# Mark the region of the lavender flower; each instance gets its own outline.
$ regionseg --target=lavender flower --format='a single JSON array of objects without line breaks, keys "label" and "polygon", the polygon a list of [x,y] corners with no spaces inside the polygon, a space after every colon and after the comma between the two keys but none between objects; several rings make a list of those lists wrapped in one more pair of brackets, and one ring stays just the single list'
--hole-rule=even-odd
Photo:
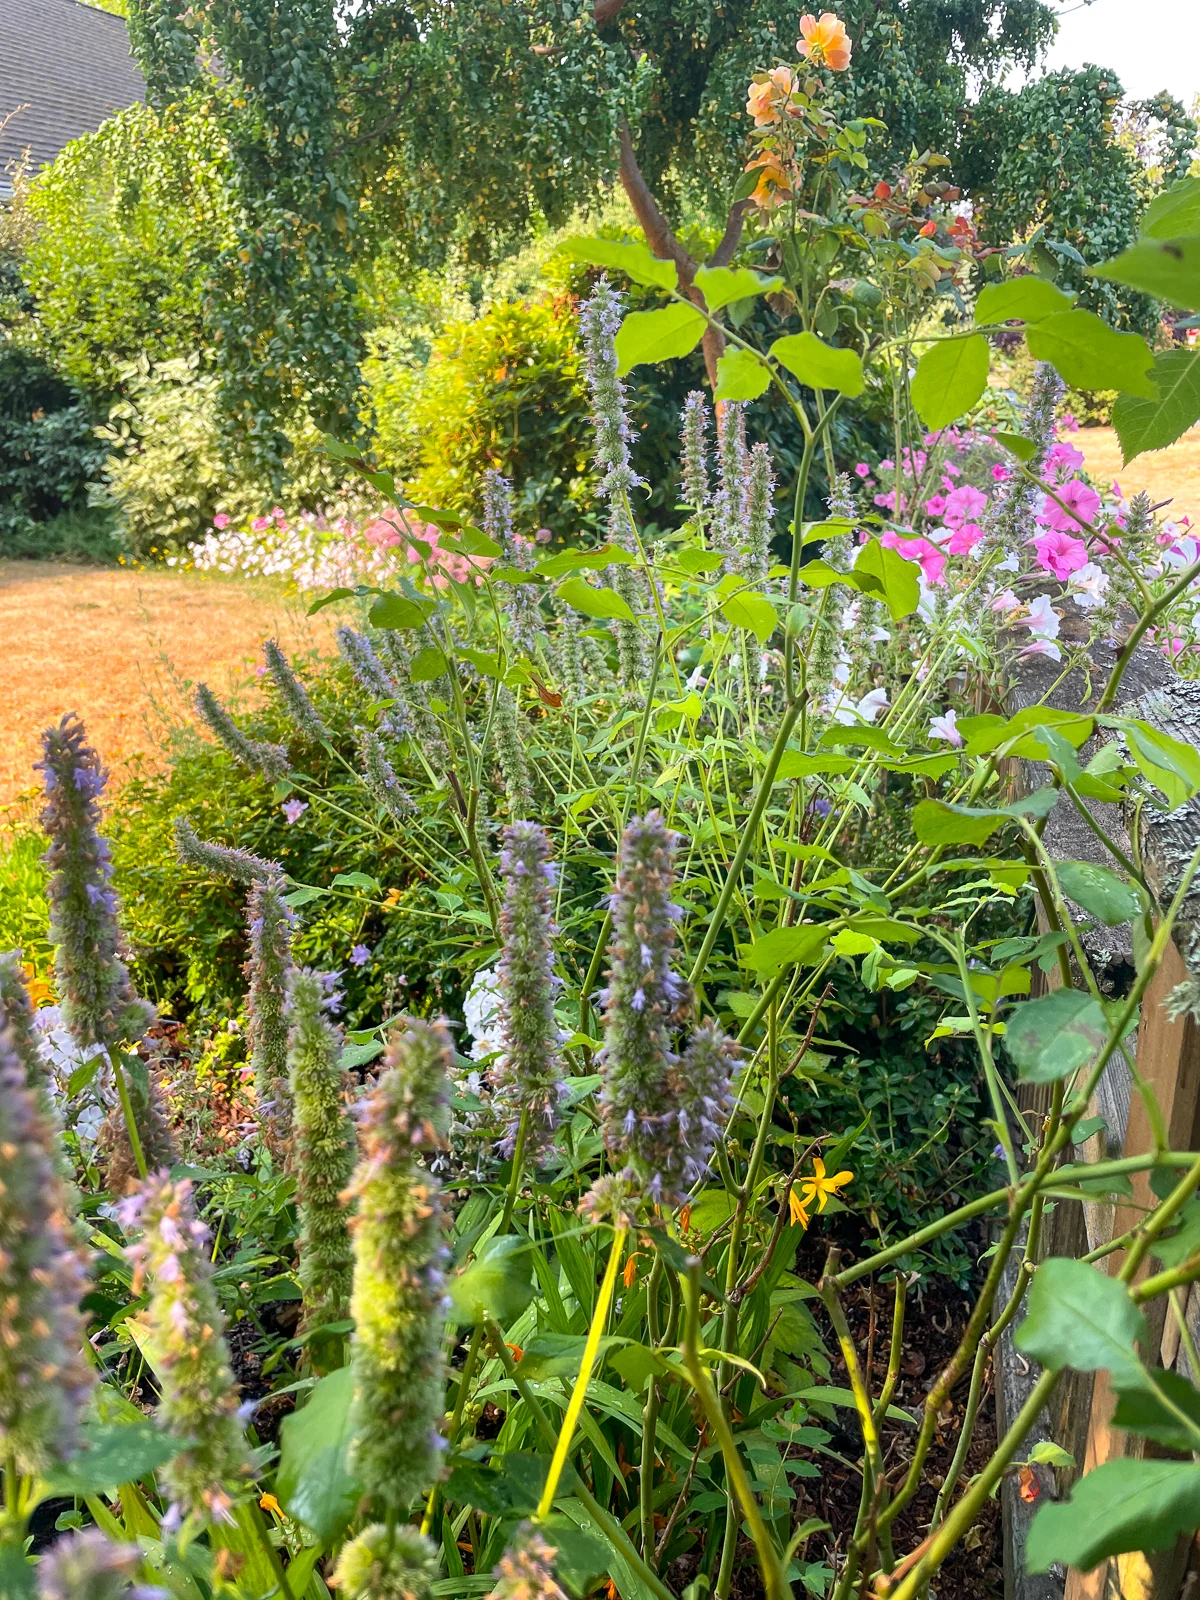
[{"label": "lavender flower", "polygon": [[501,920],[502,953],[498,968],[501,988],[501,1019],[505,1062],[500,1096],[511,1116],[501,1147],[505,1155],[512,1156],[522,1116],[527,1117],[526,1154],[534,1163],[550,1148],[563,1086],[563,1071],[553,1005],[557,981],[553,973],[555,928],[551,910],[551,891],[556,875],[545,830],[534,822],[516,821],[504,830],[500,866],[506,885]]},{"label": "lavender flower", "polygon": [[179,816],[173,826],[179,860],[190,866],[249,885],[256,882],[283,878],[283,870],[279,863],[255,855],[248,851],[201,840],[187,817]]},{"label": "lavender flower", "polygon": [[287,751],[281,746],[250,739],[243,733],[227,710],[222,706],[207,685],[200,683],[196,693],[196,707],[200,716],[217,739],[246,767],[272,780],[278,780],[287,774],[290,764]]},{"label": "lavender flower", "polygon": [[190,1179],[173,1182],[162,1172],[149,1176],[120,1207],[119,1220],[127,1232],[140,1235],[125,1250],[134,1267],[133,1294],[149,1287],[150,1301],[143,1314],[155,1353],[155,1368],[160,1387],[159,1419],[184,1448],[160,1471],[174,1501],[186,1516],[232,1522],[233,1495],[254,1470],[242,1434],[237,1390],[230,1367],[222,1314],[213,1283],[208,1230],[195,1216]]},{"label": "lavender flower", "polygon": [[292,1170],[295,1176],[300,1229],[298,1243],[299,1275],[303,1298],[303,1326],[310,1330],[344,1318],[350,1292],[353,1261],[347,1215],[341,1197],[353,1173],[356,1155],[355,1129],[348,1110],[349,1074],[339,1065],[343,1042],[341,1030],[326,1014],[328,984],[308,969],[293,969],[288,994],[288,1064],[293,1114]]},{"label": "lavender flower", "polygon": [[400,689],[382,664],[370,639],[346,626],[338,627],[336,636],[339,649],[361,687],[376,701],[386,703],[385,709],[378,715],[378,725],[386,733],[398,738],[409,732],[409,719]]},{"label": "lavender flower", "polygon": [[494,1572],[496,1583],[487,1600],[566,1600],[566,1595],[554,1577],[553,1562],[558,1550],[549,1544],[533,1524],[525,1522],[520,1524]]},{"label": "lavender flower", "polygon": [[372,1524],[342,1548],[335,1570],[334,1585],[339,1595],[348,1600],[430,1600],[432,1585],[439,1575],[436,1548],[414,1526],[401,1526],[390,1529],[384,1524]]},{"label": "lavender flower", "polygon": [[494,727],[496,752],[504,779],[511,815],[518,816],[528,809],[531,799],[529,770],[525,755],[523,741],[524,719],[519,710],[515,696],[507,685],[501,684],[498,688],[495,706]]},{"label": "lavender flower", "polygon": [[745,402],[728,402],[719,426],[718,487],[714,500],[714,531],[716,546],[727,556],[726,569],[734,572],[747,538],[746,513],[747,461],[745,417]]},{"label": "lavender flower", "polygon": [[66,1534],[40,1556],[36,1570],[38,1600],[125,1600],[151,1600],[152,1596],[166,1597],[167,1590],[139,1586],[130,1597],[130,1586],[142,1563],[142,1553],[136,1543],[114,1543],[99,1528],[90,1527]]},{"label": "lavender flower", "polygon": [[55,965],[64,1021],[81,1048],[99,1044],[107,1048],[140,1039],[154,1017],[154,1008],[135,994],[123,957],[124,951],[118,923],[118,899],[111,886],[111,851],[97,831],[101,813],[98,801],[107,778],[95,751],[86,744],[84,726],[73,713],[42,733],[44,758],[36,767],[43,772],[46,800],[40,819],[52,843],[42,859],[53,870],[50,882],[50,938],[55,947]]},{"label": "lavender flower", "polygon": [[309,808],[309,803],[296,798],[292,798],[285,801],[281,806],[286,822],[290,826],[298,822],[300,818]]},{"label": "lavender flower", "polygon": [[266,1112],[270,1141],[277,1158],[286,1145],[291,1129],[291,1102],[287,1063],[288,1031],[285,1013],[288,981],[292,966],[292,933],[296,917],[284,900],[279,880],[264,880],[254,884],[246,904],[251,948],[247,964],[250,1056],[260,1108]]},{"label": "lavender flower", "polygon": [[42,1475],[76,1450],[79,1418],[95,1379],[82,1353],[85,1327],[77,1305],[87,1286],[85,1261],[72,1244],[70,1209],[59,1162],[56,1131],[31,1091],[10,1030],[0,1030],[0,1454],[23,1474]]},{"label": "lavender flower", "polygon": [[388,1507],[400,1512],[438,1477],[443,1443],[436,1430],[444,1411],[445,1378],[442,1365],[444,1232],[445,1220],[437,1180],[424,1164],[446,1145],[450,1120],[448,1076],[453,1053],[444,1025],[414,1020],[392,1038],[385,1060],[385,1070],[362,1110],[363,1155],[347,1194],[359,1204],[352,1226],[355,1260],[351,1313],[357,1325],[353,1339],[355,1470],[366,1491]]},{"label": "lavender flower", "polygon": [[668,1179],[661,1166],[662,1136],[670,1120],[669,1070],[677,1061],[670,1047],[672,1026],[685,1014],[691,998],[688,986],[672,969],[679,910],[672,901],[676,836],[667,829],[656,811],[632,821],[625,830],[618,854],[616,887],[611,899],[612,933],[609,948],[609,981],[606,993],[601,1108],[605,1144],[613,1156],[627,1156],[651,1198],[658,1200]]},{"label": "lavender flower", "polygon": [[622,319],[623,299],[611,286],[606,277],[601,277],[580,313],[581,328],[586,354],[586,376],[592,400],[596,464],[602,474],[597,491],[605,498],[624,495],[641,482],[633,470],[630,459],[630,444],[635,435],[628,417],[626,389],[619,376],[615,340]]},{"label": "lavender flower", "polygon": [[709,499],[709,476],[707,456],[709,424],[709,415],[706,396],[697,390],[689,393],[685,400],[682,415],[682,485],[684,502],[692,511],[703,532],[703,522]]},{"label": "lavender flower", "polygon": [[374,800],[397,820],[403,819],[417,809],[412,798],[402,786],[389,760],[382,740],[371,730],[357,727],[355,734],[364,781]]},{"label": "lavender flower", "polygon": [[296,675],[277,641],[269,639],[264,642],[264,653],[268,668],[290,718],[301,733],[315,743],[330,743],[332,736],[329,729],[318,713],[308,693]]},{"label": "lavender flower", "polygon": [[[483,529],[501,547],[505,565],[518,570],[531,571],[534,565],[529,545],[514,536],[512,510],[512,489],[509,481],[495,469],[488,469],[485,475]],[[512,643],[517,651],[531,656],[535,655],[542,624],[536,588],[526,584],[505,584],[503,607],[508,620]]]}]

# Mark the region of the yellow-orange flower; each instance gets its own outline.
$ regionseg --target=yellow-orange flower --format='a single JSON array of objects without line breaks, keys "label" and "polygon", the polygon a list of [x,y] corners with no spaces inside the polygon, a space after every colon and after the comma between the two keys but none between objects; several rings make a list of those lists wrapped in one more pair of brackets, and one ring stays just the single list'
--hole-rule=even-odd
[{"label": "yellow-orange flower", "polygon": [[792,193],[787,175],[775,156],[769,152],[747,164],[747,171],[760,169],[760,177],[751,197],[756,205],[768,210],[779,204]]},{"label": "yellow-orange flower", "polygon": [[784,97],[790,96],[795,88],[795,75],[790,67],[780,66],[771,70],[768,74],[769,79]]},{"label": "yellow-orange flower", "polygon": [[749,85],[746,110],[748,115],[753,116],[756,126],[766,126],[778,120],[778,113],[771,107],[772,87],[771,82],[753,83]]},{"label": "yellow-orange flower", "polygon": [[799,1224],[806,1230],[809,1224],[809,1216],[804,1204],[793,1187],[789,1192],[789,1205],[790,1219],[793,1224]]},{"label": "yellow-orange flower", "polygon": [[798,53],[816,66],[826,66],[835,71],[845,70],[850,64],[852,46],[843,22],[831,12],[824,12],[819,20],[807,13],[800,20],[801,39],[797,44]]},{"label": "yellow-orange flower", "polygon": [[814,1173],[813,1178],[804,1180],[802,1186],[803,1202],[806,1207],[815,1203],[818,1212],[823,1211],[830,1196],[835,1195],[839,1189],[852,1180],[853,1174],[849,1171],[843,1171],[831,1177],[827,1177],[824,1163],[821,1158],[815,1156],[813,1162]]}]

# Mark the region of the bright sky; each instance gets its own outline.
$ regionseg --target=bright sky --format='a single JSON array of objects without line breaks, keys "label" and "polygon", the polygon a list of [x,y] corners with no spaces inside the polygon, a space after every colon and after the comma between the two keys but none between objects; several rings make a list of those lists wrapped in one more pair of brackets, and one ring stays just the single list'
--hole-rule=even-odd
[{"label": "bright sky", "polygon": [[1060,19],[1059,32],[1046,63],[1048,68],[1080,68],[1089,62],[1115,71],[1130,99],[1146,98],[1165,88],[1188,107],[1200,91],[1200,0],[1093,0],[1089,5],[1077,0],[1053,0]]}]

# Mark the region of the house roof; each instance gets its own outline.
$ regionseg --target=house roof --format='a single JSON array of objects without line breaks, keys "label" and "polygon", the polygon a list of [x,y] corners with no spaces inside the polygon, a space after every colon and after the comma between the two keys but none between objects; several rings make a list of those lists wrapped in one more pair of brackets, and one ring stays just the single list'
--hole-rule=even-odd
[{"label": "house roof", "polygon": [[20,161],[27,148],[33,170],[49,163],[70,140],[96,129],[108,116],[146,98],[142,75],[130,52],[126,20],[73,0],[0,0],[0,122],[15,112],[0,129],[0,194],[11,190],[10,166]]}]

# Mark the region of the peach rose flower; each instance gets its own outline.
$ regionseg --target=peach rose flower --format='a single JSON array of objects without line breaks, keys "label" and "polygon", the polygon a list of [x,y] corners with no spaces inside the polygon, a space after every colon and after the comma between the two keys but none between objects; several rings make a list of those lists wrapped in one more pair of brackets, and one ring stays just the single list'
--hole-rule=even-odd
[{"label": "peach rose flower", "polygon": [[819,20],[807,13],[800,20],[801,39],[797,44],[798,53],[816,66],[824,65],[835,71],[843,71],[850,65],[852,45],[843,22],[831,12],[824,12]]}]

